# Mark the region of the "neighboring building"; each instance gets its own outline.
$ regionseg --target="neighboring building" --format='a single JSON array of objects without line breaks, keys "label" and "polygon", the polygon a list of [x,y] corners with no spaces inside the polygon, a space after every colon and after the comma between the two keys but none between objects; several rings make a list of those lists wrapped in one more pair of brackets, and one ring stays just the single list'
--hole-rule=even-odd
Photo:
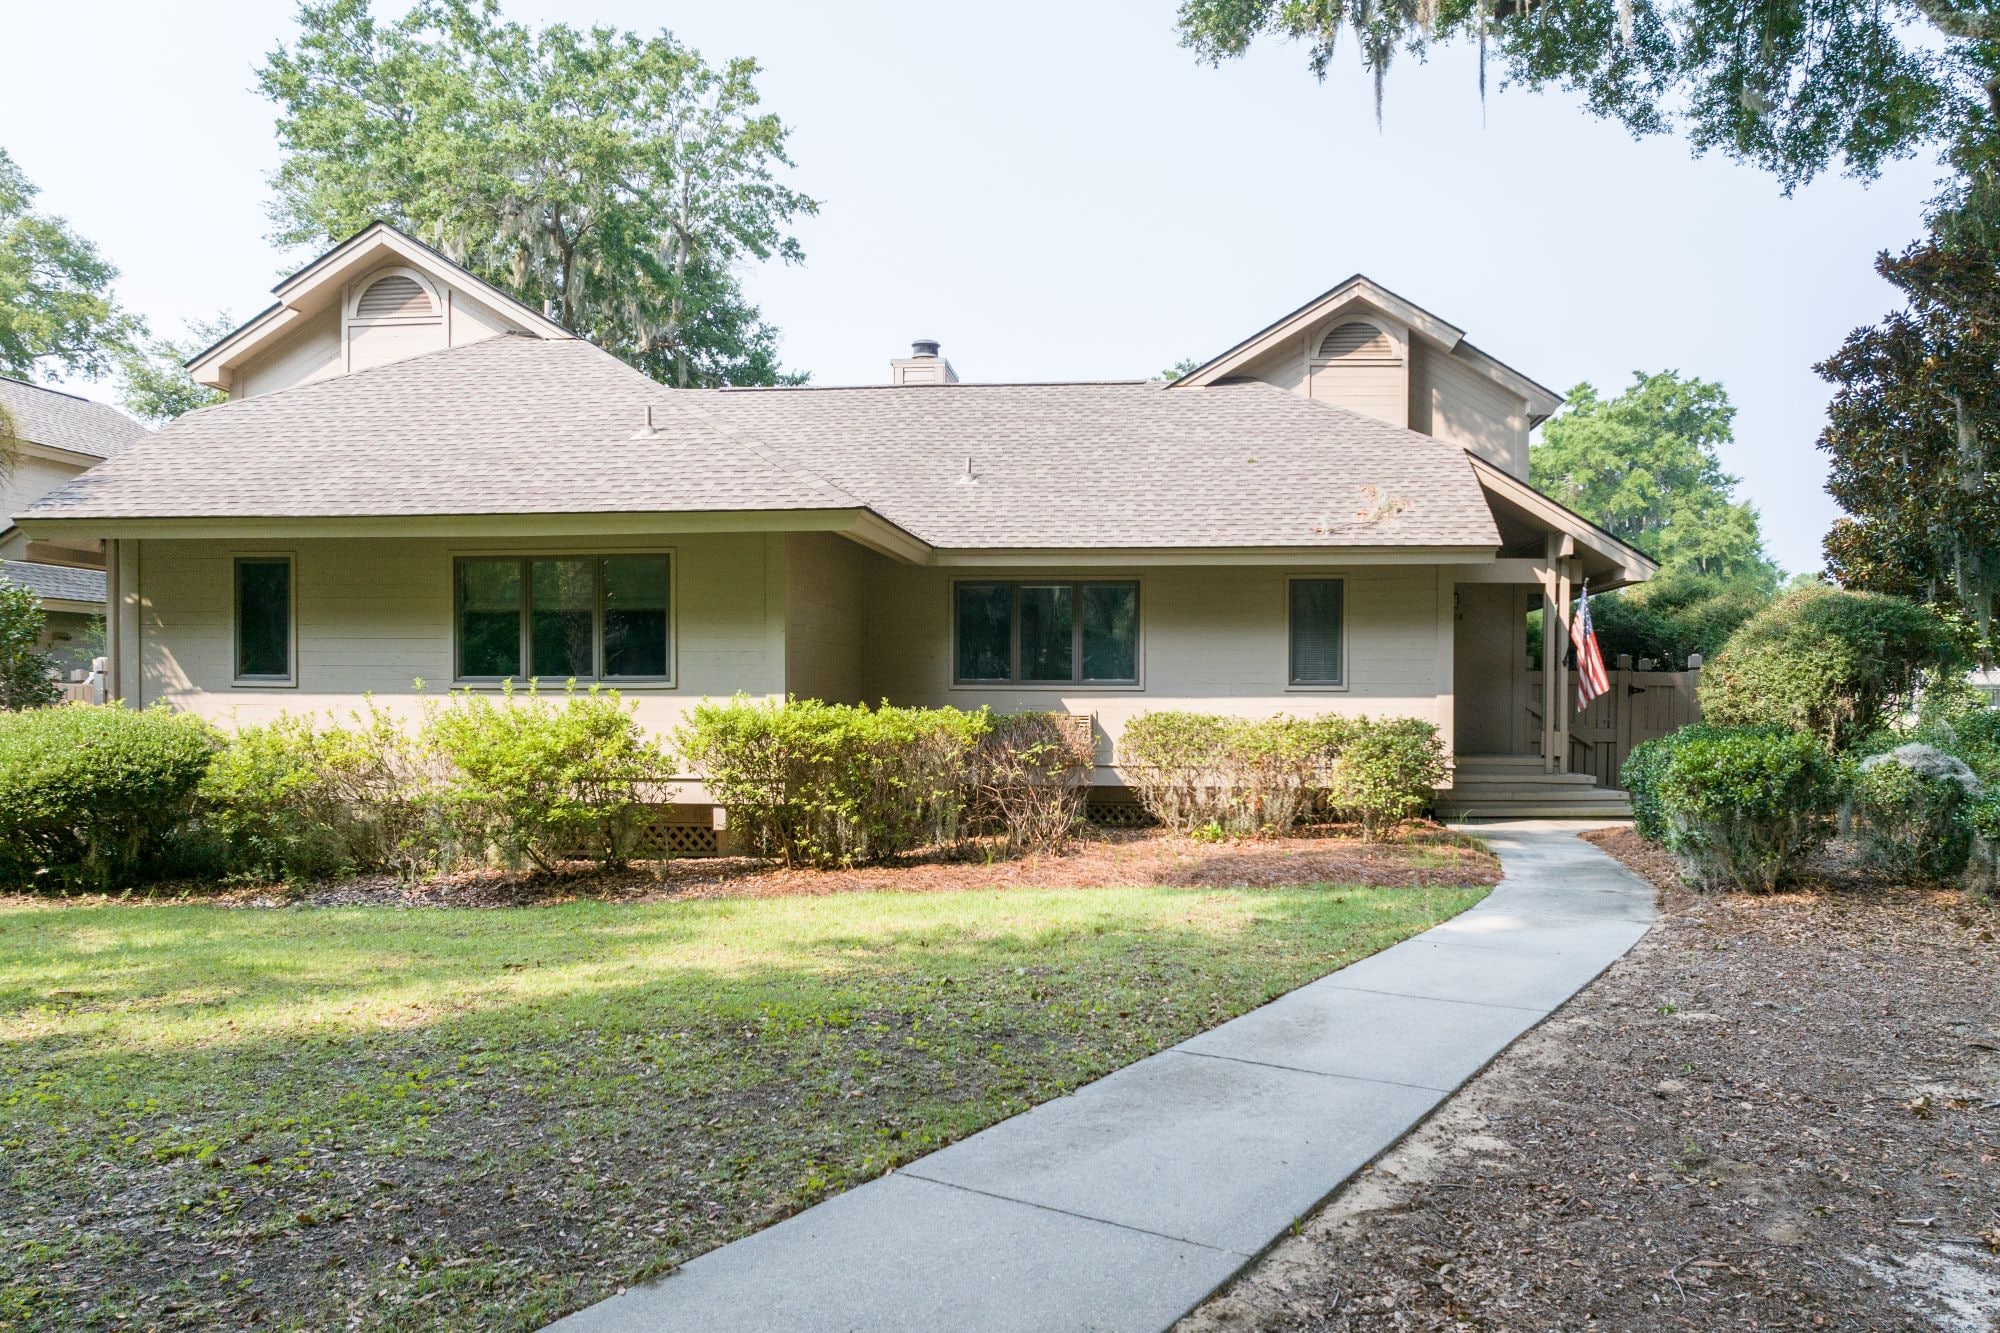
[{"label": "neighboring building", "polygon": [[[21,522],[40,541],[109,543],[114,694],[138,705],[164,701],[223,721],[353,706],[363,695],[408,708],[416,681],[489,690],[509,678],[603,680],[635,700],[644,723],[664,731],[698,699],[734,695],[1068,710],[1096,719],[1103,782],[1112,783],[1124,720],[1146,709],[1403,714],[1434,720],[1460,755],[1551,757],[1502,767],[1538,778],[1566,766],[1565,707],[1543,707],[1532,724],[1523,625],[1531,600],[1645,580],[1653,563],[1526,484],[1528,433],[1559,406],[1558,396],[1466,342],[1458,329],[1363,277],[1351,278],[1175,382],[961,383],[934,343],[919,343],[883,387],[676,391],[657,384],[385,224],[376,223],[282,282],[275,305],[189,363],[194,376],[233,400],[186,416],[34,505]],[[1569,694],[1556,669],[1548,698]]]},{"label": "neighboring building", "polygon": [[0,576],[36,591],[49,622],[43,645],[66,671],[88,668],[91,658],[102,653],[105,582],[102,545],[96,538],[71,535],[32,540],[16,526],[10,516],[151,432],[110,406],[11,378],[0,377],[0,405],[14,423],[18,441],[12,466],[0,471]]}]

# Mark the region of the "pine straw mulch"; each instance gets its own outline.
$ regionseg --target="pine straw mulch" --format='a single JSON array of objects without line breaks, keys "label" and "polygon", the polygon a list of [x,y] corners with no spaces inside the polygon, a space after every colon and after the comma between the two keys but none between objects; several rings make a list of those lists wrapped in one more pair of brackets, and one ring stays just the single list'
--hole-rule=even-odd
[{"label": "pine straw mulch", "polygon": [[1697,895],[1679,885],[1669,862],[1626,829],[1590,837],[1663,889],[1663,920],[1629,956],[1498,1060],[1231,1288],[1192,1314],[1181,1329],[1942,1329],[1978,1333],[2000,1328],[2000,911],[1957,894],[1883,883],[1858,872],[1838,847],[1792,890],[1768,895]]},{"label": "pine straw mulch", "polygon": [[580,864],[556,874],[469,872],[413,884],[383,874],[304,886],[267,885],[156,891],[118,901],[186,901],[247,908],[372,906],[477,908],[539,906],[587,899],[619,902],[805,896],[874,891],[928,892],[1016,888],[1079,888],[1148,885],[1225,888],[1274,888],[1323,883],[1377,887],[1491,886],[1499,881],[1499,862],[1477,841],[1432,824],[1410,823],[1383,841],[1367,842],[1336,825],[1289,838],[1205,841],[1148,830],[1091,830],[1061,853],[1005,859],[979,846],[898,859],[890,864],[839,870],[788,869],[771,861],[746,857],[690,858],[638,864],[610,872]]}]

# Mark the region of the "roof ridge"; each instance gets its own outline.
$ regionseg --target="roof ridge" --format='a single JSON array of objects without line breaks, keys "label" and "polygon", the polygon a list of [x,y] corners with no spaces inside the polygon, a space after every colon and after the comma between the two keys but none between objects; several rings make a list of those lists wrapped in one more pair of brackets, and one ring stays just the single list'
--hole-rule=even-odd
[{"label": "roof ridge", "polygon": [[85,396],[54,388],[11,375],[0,375],[0,381],[19,385],[23,387],[60,396],[95,407],[100,407],[116,412],[117,408]]},{"label": "roof ridge", "polygon": [[921,384],[783,385],[732,385],[681,391],[724,394],[889,391],[925,389],[958,390],[1035,387],[1137,387],[1166,381],[1137,378],[1112,379],[984,381]]}]

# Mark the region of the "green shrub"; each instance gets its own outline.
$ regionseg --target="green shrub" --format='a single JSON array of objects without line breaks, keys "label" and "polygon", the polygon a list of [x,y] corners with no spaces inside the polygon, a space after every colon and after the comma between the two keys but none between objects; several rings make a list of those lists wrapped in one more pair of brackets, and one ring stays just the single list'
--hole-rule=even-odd
[{"label": "green shrub", "polygon": [[2000,783],[2000,709],[1989,704],[1987,697],[1960,679],[1932,685],[1920,703],[1917,724],[1909,733],[1909,739],[1938,748],[1964,762],[1985,785]]},{"label": "green shrub", "polygon": [[1963,663],[1962,651],[1953,630],[1928,609],[1902,598],[1813,586],[1790,593],[1743,624],[1704,670],[1698,693],[1703,720],[1717,726],[1771,725],[1806,731],[1834,750],[1847,750],[1908,704],[1926,674],[1948,675]]},{"label": "green shrub", "polygon": [[675,736],[682,755],[729,815],[731,827],[763,853],[780,857],[788,865],[834,866],[877,861],[923,846],[953,842],[959,835],[968,795],[968,766],[973,749],[991,726],[989,714],[957,710],[840,705],[807,699],[757,703],[740,696],[726,704],[703,703]]},{"label": "green shrub", "polygon": [[1747,730],[1760,730],[1782,735],[1781,729],[1720,728],[1697,723],[1633,747],[1621,769],[1621,782],[1627,794],[1636,833],[1655,844],[1664,840],[1665,819],[1658,792],[1660,781],[1677,746],[1697,739]]},{"label": "green shrub", "polygon": [[46,618],[37,595],[26,587],[6,579],[4,564],[0,564],[0,710],[19,710],[52,705],[61,695],[53,676],[54,658],[38,649],[46,625]]},{"label": "green shrub", "polygon": [[1027,851],[1050,852],[1062,849],[1081,825],[1095,767],[1093,739],[1087,727],[1079,728],[1068,715],[1045,712],[1029,712],[992,717],[990,730],[979,739],[972,756],[974,822],[981,828],[998,828],[1004,833],[1008,855]]},{"label": "green shrub", "polygon": [[1968,893],[1976,897],[2000,902],[2000,792],[1989,788],[1983,795],[1966,803],[1961,809],[1960,817],[1969,838],[1968,859],[1961,881]]},{"label": "green shrub", "polygon": [[1360,824],[1365,839],[1372,840],[1425,810],[1447,770],[1445,750],[1435,725],[1415,719],[1393,718],[1377,720],[1364,719],[1338,753],[1328,775],[1324,799],[1337,815]]},{"label": "green shrub", "polygon": [[445,770],[397,720],[370,701],[343,724],[310,716],[282,716],[272,723],[238,729],[211,765],[200,789],[204,822],[227,872],[301,881],[386,868],[407,877],[452,869],[464,859],[445,805]]},{"label": "green shrub", "polygon": [[1841,789],[1836,766],[1819,741],[1811,735],[1755,728],[1733,729],[1711,727],[1672,746],[1655,786],[1664,844],[1692,880],[1706,888],[1728,886],[1764,891],[1786,877],[1830,835]]},{"label": "green shrub", "polygon": [[658,746],[644,735],[633,716],[635,706],[595,687],[581,693],[572,686],[557,702],[531,689],[524,695],[507,688],[499,698],[466,691],[454,693],[448,705],[428,711],[421,739],[449,768],[441,798],[451,828],[464,845],[488,847],[506,863],[550,870],[562,858],[585,857],[610,862],[623,861],[645,788],[662,777],[668,768]]},{"label": "green shrub", "polygon": [[124,708],[76,705],[0,716],[0,880],[18,885],[76,887],[107,891],[131,886],[159,873],[161,855],[194,818],[196,791],[218,745],[217,734],[197,718],[160,709],[129,711]]},{"label": "green shrub", "polygon": [[1120,765],[1147,810],[1165,826],[1184,833],[1207,829],[1236,834],[1283,833],[1325,792],[1332,765],[1359,725],[1341,717],[1249,719],[1173,711],[1143,713],[1126,723],[1119,745]]},{"label": "green shrub", "polygon": [[1855,769],[1848,788],[1846,819],[1862,840],[1868,862],[1901,877],[1932,882],[1956,880],[1966,868],[1973,834],[1961,816],[1965,806],[1983,791],[1978,778],[1962,761],[1932,746],[1912,742],[1862,760]]}]

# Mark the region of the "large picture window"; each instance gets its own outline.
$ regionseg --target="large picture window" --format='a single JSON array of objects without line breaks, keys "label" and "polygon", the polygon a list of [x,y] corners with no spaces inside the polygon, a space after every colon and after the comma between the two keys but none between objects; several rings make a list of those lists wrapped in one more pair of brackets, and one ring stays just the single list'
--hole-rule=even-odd
[{"label": "large picture window", "polygon": [[1289,580],[1289,683],[1294,686],[1334,687],[1344,685],[1344,582],[1336,578],[1296,578]]},{"label": "large picture window", "polygon": [[470,680],[541,679],[669,682],[671,674],[670,558],[664,554],[594,556],[464,557],[456,562],[456,646],[459,678]]},{"label": "large picture window", "polygon": [[1139,588],[1135,582],[1009,582],[967,581],[954,586],[954,680],[959,683],[1132,685],[1138,683]]},{"label": "large picture window", "polygon": [[293,564],[290,555],[240,556],[234,560],[233,590],[235,679],[242,684],[287,685],[294,683],[294,637]]}]

